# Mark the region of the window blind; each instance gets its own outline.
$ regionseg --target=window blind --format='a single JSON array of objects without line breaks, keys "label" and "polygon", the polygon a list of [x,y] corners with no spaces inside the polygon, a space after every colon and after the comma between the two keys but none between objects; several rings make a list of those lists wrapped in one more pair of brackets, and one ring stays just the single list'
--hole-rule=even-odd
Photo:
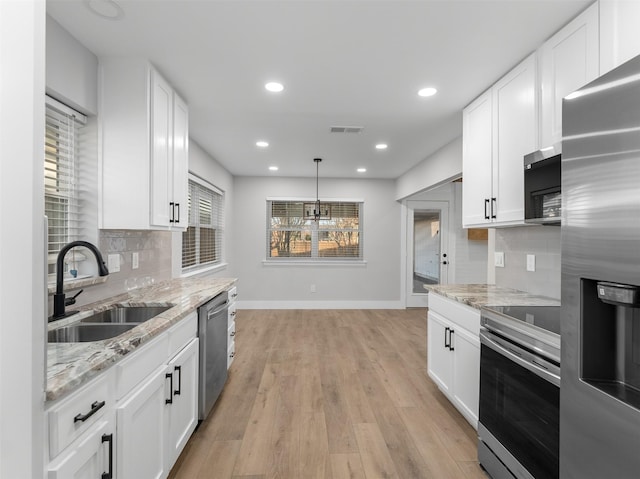
[{"label": "window blind", "polygon": [[78,142],[79,130],[86,120],[82,114],[74,111],[47,96],[45,111],[45,149],[44,153],[45,213],[48,218],[48,262],[50,266],[54,264],[59,251],[64,244],[79,238],[80,226],[80,212],[78,196]]},{"label": "window blind", "polygon": [[323,202],[323,208],[330,212],[329,216],[316,221],[305,217],[305,205],[309,202],[272,200],[267,202],[268,217],[267,222],[267,258],[274,259],[301,259],[310,260],[319,259],[323,260],[338,259],[362,259],[362,225],[361,220],[362,202],[331,201]]},{"label": "window blind", "polygon": [[205,185],[203,181],[195,178],[189,178],[189,185],[188,203],[189,217],[187,230],[183,232],[182,253],[182,263],[183,271],[188,271],[206,265],[221,263],[223,254],[222,250],[224,227],[224,199],[222,194],[209,185]]}]

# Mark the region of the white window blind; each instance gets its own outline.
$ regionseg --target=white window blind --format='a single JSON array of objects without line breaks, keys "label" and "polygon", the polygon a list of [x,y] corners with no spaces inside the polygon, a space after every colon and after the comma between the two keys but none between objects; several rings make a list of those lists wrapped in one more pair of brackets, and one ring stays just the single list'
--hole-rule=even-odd
[{"label": "white window blind", "polygon": [[206,185],[204,181],[191,177],[189,181],[189,188],[188,203],[189,217],[187,230],[183,232],[182,251],[182,265],[183,271],[189,271],[207,265],[214,265],[222,262],[222,249],[224,229],[224,199],[223,194],[210,185]]},{"label": "white window blind", "polygon": [[45,112],[45,144],[44,165],[45,187],[45,213],[48,218],[48,253],[49,273],[53,273],[54,265],[58,252],[64,244],[79,238],[80,224],[80,212],[78,196],[78,140],[80,127],[87,121],[84,115],[74,111],[47,96]]},{"label": "white window blind", "polygon": [[363,259],[362,250],[362,225],[361,218],[363,203],[348,201],[330,201],[322,203],[323,214],[328,211],[328,215],[317,221],[305,217],[305,201],[285,201],[267,200],[267,207],[268,214],[267,223],[267,258],[276,260],[280,259],[327,260],[359,260]]}]

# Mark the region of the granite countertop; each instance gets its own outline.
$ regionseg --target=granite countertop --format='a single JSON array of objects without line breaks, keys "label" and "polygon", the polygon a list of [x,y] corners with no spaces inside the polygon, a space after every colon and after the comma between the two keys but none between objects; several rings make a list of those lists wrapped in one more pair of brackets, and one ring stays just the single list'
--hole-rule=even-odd
[{"label": "granite countertop", "polygon": [[560,301],[556,299],[539,295],[535,295],[514,289],[486,284],[453,284],[449,285],[424,285],[427,290],[475,308],[480,309],[485,306],[560,306]]},{"label": "granite countertop", "polygon": [[47,343],[47,367],[46,400],[51,401],[59,398],[76,389],[133,351],[187,316],[197,308],[221,292],[229,289],[237,280],[232,278],[209,278],[205,279],[181,278],[138,289],[80,308],[79,314],[49,324],[49,329],[53,329],[74,323],[96,311],[104,310],[114,305],[143,306],[158,306],[175,305],[166,311],[119,336],[107,340],[79,343]]}]

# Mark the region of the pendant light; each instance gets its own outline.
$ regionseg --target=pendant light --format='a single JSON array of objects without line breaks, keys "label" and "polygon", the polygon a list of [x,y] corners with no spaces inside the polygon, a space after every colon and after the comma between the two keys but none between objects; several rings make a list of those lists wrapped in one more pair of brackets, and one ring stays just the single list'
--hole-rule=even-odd
[{"label": "pendant light", "polygon": [[327,204],[321,204],[319,197],[319,163],[323,160],[320,158],[316,158],[313,160],[316,164],[316,199],[315,203],[304,203],[304,219],[312,219],[316,221],[328,219],[331,219],[331,207]]}]

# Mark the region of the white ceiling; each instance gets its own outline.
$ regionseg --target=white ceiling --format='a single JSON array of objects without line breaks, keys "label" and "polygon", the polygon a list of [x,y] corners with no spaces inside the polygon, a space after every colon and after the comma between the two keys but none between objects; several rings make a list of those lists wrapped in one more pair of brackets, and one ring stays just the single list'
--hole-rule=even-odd
[{"label": "white ceiling", "polygon": [[[97,56],[126,55],[147,57],[189,103],[191,138],[234,175],[316,176],[313,158],[321,156],[320,177],[396,178],[461,134],[461,109],[593,1],[589,0],[388,0],[384,1],[364,0],[117,0],[125,16],[120,20],[107,20],[92,13],[86,4],[114,0],[47,0],[47,12]],[[362,133],[341,135],[328,133],[331,126],[364,126]],[[285,91],[279,94],[266,93],[263,85],[272,79],[284,83]],[[438,95],[420,99],[416,91],[425,86],[437,87]],[[380,141],[390,145],[386,151],[377,151],[373,146]],[[257,139],[271,143],[267,150],[255,147]],[[280,168],[275,174],[267,169],[273,164]],[[355,170],[364,166],[368,171],[362,175]]]}]

